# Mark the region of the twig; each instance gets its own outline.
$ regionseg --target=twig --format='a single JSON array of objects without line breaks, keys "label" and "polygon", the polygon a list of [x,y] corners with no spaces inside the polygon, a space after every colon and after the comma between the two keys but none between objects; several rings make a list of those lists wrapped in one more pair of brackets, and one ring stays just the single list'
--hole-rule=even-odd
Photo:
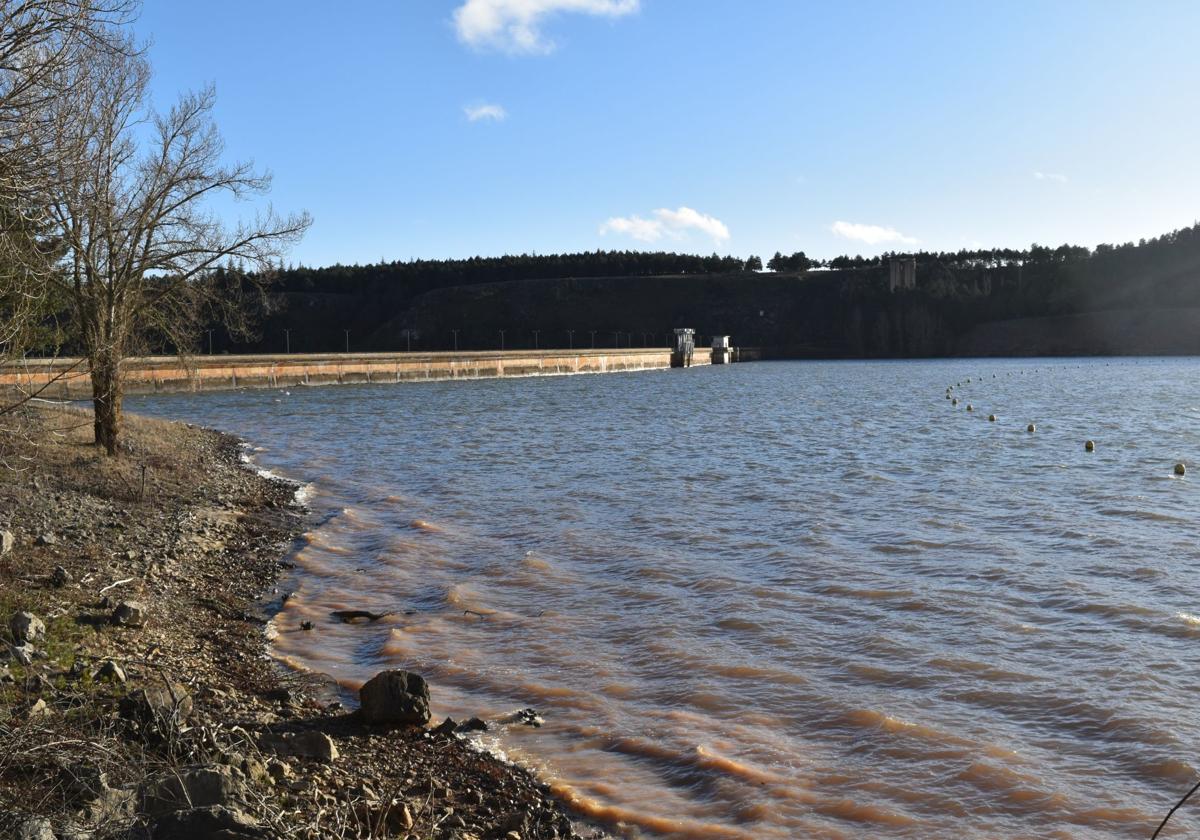
[{"label": "twig", "polygon": [[1171,817],[1200,787],[1200,781],[1198,781],[1170,810],[1163,819],[1151,836],[1151,840],[1156,840],[1156,839]]},{"label": "twig", "polygon": [[119,586],[133,582],[137,578],[132,577],[116,581],[106,586],[99,590],[99,594],[103,594],[109,590]]}]

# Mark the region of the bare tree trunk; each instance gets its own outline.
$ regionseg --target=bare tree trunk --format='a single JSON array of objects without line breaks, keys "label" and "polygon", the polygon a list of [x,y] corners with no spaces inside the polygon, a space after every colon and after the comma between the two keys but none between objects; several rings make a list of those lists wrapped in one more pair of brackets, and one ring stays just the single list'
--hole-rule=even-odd
[{"label": "bare tree trunk", "polygon": [[109,456],[117,456],[118,436],[121,422],[123,393],[119,367],[120,363],[119,355],[102,352],[90,360],[94,411],[94,432],[96,445],[103,447]]}]

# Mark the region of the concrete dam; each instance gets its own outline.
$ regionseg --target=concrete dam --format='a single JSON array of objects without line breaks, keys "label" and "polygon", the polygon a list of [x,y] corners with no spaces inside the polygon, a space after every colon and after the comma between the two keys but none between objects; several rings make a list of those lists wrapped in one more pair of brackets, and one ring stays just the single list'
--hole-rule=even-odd
[{"label": "concrete dam", "polygon": [[[613,349],[303,354],[273,355],[170,356],[129,358],[122,365],[124,389],[127,394],[136,394],[360,383],[382,383],[616,372],[670,368],[672,364],[672,349],[664,347]],[[51,359],[30,359],[0,367],[0,388],[17,387],[30,392],[44,387],[40,397],[81,400],[92,397],[87,361],[74,358]],[[709,352],[697,352],[690,365],[711,364]],[[740,352],[741,361],[757,357],[757,353],[747,349]]]}]

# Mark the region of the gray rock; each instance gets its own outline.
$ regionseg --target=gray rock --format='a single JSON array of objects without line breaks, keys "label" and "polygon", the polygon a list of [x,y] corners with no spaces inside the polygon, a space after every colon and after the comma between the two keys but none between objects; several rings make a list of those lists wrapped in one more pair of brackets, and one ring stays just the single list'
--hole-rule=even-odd
[{"label": "gray rock", "polygon": [[12,645],[4,643],[0,645],[0,657],[9,658],[13,659],[23,666],[30,666],[36,652],[32,645],[28,643],[17,645]]},{"label": "gray rock", "polygon": [[13,613],[9,623],[9,627],[15,641],[19,644],[44,638],[46,630],[45,625],[36,615],[23,611]]},{"label": "gray rock", "polygon": [[447,736],[454,734],[458,726],[457,722],[451,717],[446,717],[440,724],[431,730],[432,734]]},{"label": "gray rock", "polygon": [[324,762],[330,762],[338,758],[338,751],[332,739],[324,733],[313,731],[296,733],[266,733],[259,738],[259,748],[265,752],[280,756],[290,756],[315,759]]},{"label": "gray rock", "polygon": [[85,809],[87,820],[90,824],[101,826],[111,825],[119,821],[127,820],[133,817],[136,811],[136,797],[134,791],[130,790],[116,789],[106,787],[93,799],[88,803]]},{"label": "gray rock", "polygon": [[271,834],[239,810],[217,806],[209,806],[177,811],[162,816],[152,824],[151,837],[175,840],[267,840]]},{"label": "gray rock", "polygon": [[21,823],[17,828],[15,840],[57,840],[49,820],[42,818],[30,818]]},{"label": "gray rock", "polygon": [[267,764],[266,769],[269,776],[276,782],[280,783],[290,781],[295,778],[294,772],[289,764],[272,758]]},{"label": "gray rock", "polygon": [[13,533],[7,530],[0,530],[0,556],[8,554],[14,548],[15,540]]},{"label": "gray rock", "polygon": [[136,689],[121,699],[119,706],[122,717],[142,723],[156,725],[163,729],[176,727],[186,722],[193,708],[193,700],[184,687],[177,684],[159,685]]},{"label": "gray rock", "polygon": [[61,588],[69,584],[73,580],[70,574],[63,566],[59,565],[55,567],[51,577],[51,584],[57,588]]},{"label": "gray rock", "polygon": [[73,763],[62,768],[61,773],[64,791],[74,800],[89,800],[99,796],[109,789],[107,773],[95,765],[83,763]]},{"label": "gray rock", "polygon": [[105,660],[100,666],[93,675],[93,681],[111,681],[123,685],[126,681],[126,674],[118,664],[111,660]]},{"label": "gray rock", "polygon": [[0,684],[14,683],[14,678],[9,668],[5,665],[0,665]]},{"label": "gray rock", "polygon": [[359,692],[362,718],[368,724],[414,724],[423,726],[428,723],[430,717],[428,684],[420,675],[408,671],[396,669],[381,672],[363,685]]},{"label": "gray rock", "polygon": [[111,618],[112,624],[134,628],[140,628],[144,626],[147,614],[145,606],[139,602],[133,601],[120,601],[113,612]]},{"label": "gray rock", "polygon": [[246,796],[246,785],[237,772],[229,766],[214,764],[186,767],[156,780],[143,784],[140,793],[141,811],[151,816],[159,816],[184,808],[202,808],[210,806],[234,807]]},{"label": "gray rock", "polygon": [[35,545],[40,546],[53,546],[58,544],[58,538],[55,534],[47,532],[38,536],[35,541]]},{"label": "gray rock", "polygon": [[27,715],[28,719],[33,720],[43,718],[50,716],[51,711],[44,699],[40,698],[29,708]]}]

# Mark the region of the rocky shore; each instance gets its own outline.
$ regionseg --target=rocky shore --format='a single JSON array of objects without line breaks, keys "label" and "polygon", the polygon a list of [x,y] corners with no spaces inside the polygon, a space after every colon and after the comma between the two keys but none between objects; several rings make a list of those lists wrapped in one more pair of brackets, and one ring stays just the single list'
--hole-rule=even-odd
[{"label": "rocky shore", "polygon": [[417,675],[389,671],[364,688],[364,709],[344,709],[335,690],[319,678],[287,671],[268,656],[266,627],[278,600],[290,546],[306,526],[306,513],[294,502],[295,486],[244,469],[237,440],[208,430],[130,417],[122,457],[107,460],[91,444],[91,415],[66,409],[40,409],[6,419],[0,435],[0,837],[27,840],[310,838],[392,837],[527,840],[580,837],[560,803],[529,773],[471,747],[452,722],[428,727],[428,689]]}]

